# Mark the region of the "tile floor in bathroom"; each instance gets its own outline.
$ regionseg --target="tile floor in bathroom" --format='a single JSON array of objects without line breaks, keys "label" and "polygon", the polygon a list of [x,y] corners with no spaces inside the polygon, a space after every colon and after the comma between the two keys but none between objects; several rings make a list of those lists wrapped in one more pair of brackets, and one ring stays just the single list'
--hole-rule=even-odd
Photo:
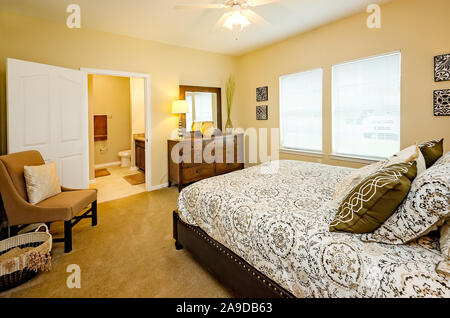
[{"label": "tile floor in bathroom", "polygon": [[146,191],[145,184],[134,185],[134,186],[129,183],[123,178],[124,176],[138,173],[138,170],[134,170],[129,167],[121,167],[119,165],[115,166],[110,166],[105,168],[112,174],[106,176],[100,177],[95,179],[95,182],[90,185],[91,188],[96,188],[98,191],[98,202],[104,202],[113,200],[144,192]]}]

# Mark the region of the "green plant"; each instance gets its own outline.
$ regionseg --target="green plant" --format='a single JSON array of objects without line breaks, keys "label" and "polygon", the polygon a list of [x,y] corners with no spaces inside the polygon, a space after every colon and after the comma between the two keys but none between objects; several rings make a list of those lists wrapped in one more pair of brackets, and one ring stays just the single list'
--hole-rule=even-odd
[{"label": "green plant", "polygon": [[236,87],[236,83],[233,77],[231,76],[230,75],[225,85],[225,89],[227,101],[227,119],[226,128],[232,128],[232,123],[230,118],[232,107],[235,91]]}]

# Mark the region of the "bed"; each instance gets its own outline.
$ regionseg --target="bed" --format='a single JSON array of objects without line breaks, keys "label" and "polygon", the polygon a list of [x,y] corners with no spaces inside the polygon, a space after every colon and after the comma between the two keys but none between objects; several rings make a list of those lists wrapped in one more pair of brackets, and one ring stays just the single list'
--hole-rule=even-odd
[{"label": "bed", "polygon": [[174,236],[177,248],[185,248],[237,296],[246,297],[450,297],[450,280],[445,276],[436,273],[435,267],[443,258],[439,249],[439,239],[430,235],[404,245],[392,245],[361,241],[359,235],[329,231],[329,225],[338,208],[331,199],[339,182],[353,170],[348,168],[295,161],[275,161],[224,175],[200,181],[182,190],[178,200],[178,210],[174,214]]}]

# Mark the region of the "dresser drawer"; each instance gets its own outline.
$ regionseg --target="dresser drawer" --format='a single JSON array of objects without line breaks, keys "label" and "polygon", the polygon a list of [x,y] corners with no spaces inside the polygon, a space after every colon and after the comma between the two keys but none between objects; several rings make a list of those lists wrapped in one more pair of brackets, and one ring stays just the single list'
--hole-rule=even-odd
[{"label": "dresser drawer", "polygon": [[216,163],[216,174],[220,174],[229,172],[241,169],[243,168],[243,165],[240,163]]},{"label": "dresser drawer", "polygon": [[229,148],[227,149],[223,148],[222,151],[216,151],[215,155],[216,159],[216,162],[221,163],[227,163],[227,157],[228,159],[228,163],[236,163],[237,161],[237,149]]},{"label": "dresser drawer", "polygon": [[184,153],[181,149],[180,154],[182,157],[182,166],[192,166],[200,164],[205,163],[209,164],[215,162],[215,153],[213,145],[205,145],[202,147],[196,146],[191,146],[190,153],[190,157],[188,152]]},{"label": "dresser drawer", "polygon": [[197,164],[197,165],[190,167],[184,167],[182,170],[182,176],[183,182],[187,183],[197,181],[205,178],[212,177],[214,174],[214,164]]}]

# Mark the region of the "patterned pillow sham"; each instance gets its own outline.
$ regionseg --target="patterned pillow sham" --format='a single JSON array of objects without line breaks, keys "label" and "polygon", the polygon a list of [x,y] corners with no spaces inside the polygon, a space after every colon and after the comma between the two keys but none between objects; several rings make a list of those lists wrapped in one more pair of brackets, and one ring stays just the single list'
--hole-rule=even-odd
[{"label": "patterned pillow sham", "polygon": [[388,166],[374,173],[366,178],[353,189],[349,193],[342,202],[333,220],[330,225],[330,231],[335,231],[355,233],[364,233],[371,232],[380,226],[396,209],[406,196],[417,173],[417,165],[415,161],[405,163],[399,163]]},{"label": "patterned pillow sham", "polygon": [[433,167],[440,165],[446,164],[450,164],[450,152],[448,152],[445,154],[440,158],[433,164]]},{"label": "patterned pillow sham", "polygon": [[441,138],[443,139],[425,142],[419,145],[419,148],[424,157],[426,164],[427,169],[431,166],[442,156],[443,152],[443,140],[445,139]]},{"label": "patterned pillow sham", "polygon": [[440,232],[440,248],[442,255],[445,259],[439,263],[438,264],[436,268],[436,272],[443,275],[450,276],[450,220],[449,220],[441,227]]},{"label": "patterned pillow sham", "polygon": [[405,244],[430,232],[435,230],[447,220],[450,216],[450,163],[442,162],[426,170],[423,174],[417,177],[412,184],[410,191],[406,198],[394,214],[393,214],[377,229],[373,232],[364,234],[360,237],[362,241],[378,242],[389,244]]}]

